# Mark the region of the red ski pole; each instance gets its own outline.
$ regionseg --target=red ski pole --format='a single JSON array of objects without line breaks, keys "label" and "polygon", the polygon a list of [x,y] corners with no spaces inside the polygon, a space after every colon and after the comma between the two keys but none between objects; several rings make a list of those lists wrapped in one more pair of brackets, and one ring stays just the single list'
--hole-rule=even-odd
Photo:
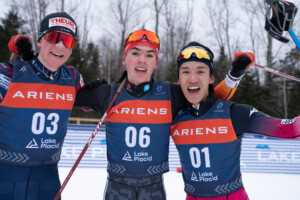
[{"label": "red ski pole", "polygon": [[90,137],[88,141],[84,147],[70,171],[66,178],[65,179],[59,190],[54,198],[54,200],[58,200],[66,185],[70,179],[74,172],[81,160],[85,153],[95,137],[105,119],[110,110],[114,104],[121,91],[125,85],[127,77],[126,79],[125,77],[118,89],[112,100],[102,117],[94,131]]},{"label": "red ski pole", "polygon": [[295,77],[284,73],[278,71],[267,67],[255,64],[253,66],[257,67],[266,71],[276,74],[280,76],[282,76],[286,78],[288,78],[294,80],[298,82],[300,82],[300,78]]}]

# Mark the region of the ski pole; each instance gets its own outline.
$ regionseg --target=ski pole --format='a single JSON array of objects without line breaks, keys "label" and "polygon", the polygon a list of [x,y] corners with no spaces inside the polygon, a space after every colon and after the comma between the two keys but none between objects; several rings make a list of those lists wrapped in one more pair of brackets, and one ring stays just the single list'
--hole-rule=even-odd
[{"label": "ski pole", "polygon": [[[300,42],[296,35],[292,29],[291,29],[288,31],[294,42],[299,51],[300,51]],[[273,4],[276,2],[278,2],[278,0],[267,0],[266,2],[271,5],[272,10],[276,13],[277,13],[277,10],[275,5]]]},{"label": "ski pole", "polygon": [[125,77],[119,87],[111,102],[103,115],[97,126],[84,147],[70,171],[66,178],[65,179],[59,190],[54,198],[54,200],[58,200],[66,185],[70,179],[75,170],[80,162],[85,153],[95,137],[105,119],[107,115],[111,109],[124,86],[125,86],[126,80],[127,78]]},{"label": "ski pole", "polygon": [[284,73],[278,71],[267,67],[256,64],[252,65],[256,67],[257,67],[266,71],[276,74],[280,76],[282,76],[286,78],[288,78],[294,80],[298,82],[300,82],[300,78],[295,77]]},{"label": "ski pole", "polygon": [[292,30],[288,31],[291,36],[299,51],[300,51],[300,42],[293,30],[291,29]]}]

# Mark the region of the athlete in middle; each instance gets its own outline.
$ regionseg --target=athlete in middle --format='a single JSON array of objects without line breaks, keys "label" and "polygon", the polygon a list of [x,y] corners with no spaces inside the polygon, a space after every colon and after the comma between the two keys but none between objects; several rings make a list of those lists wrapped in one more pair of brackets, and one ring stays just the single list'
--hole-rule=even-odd
[{"label": "athlete in middle", "polygon": [[[166,199],[162,174],[169,171],[168,160],[170,129],[173,118],[177,112],[186,102],[179,85],[174,84],[162,81],[154,81],[151,77],[158,65],[159,39],[155,33],[147,30],[137,30],[130,34],[125,43],[125,48],[123,56],[123,63],[127,70],[128,74],[128,79],[126,84],[116,101],[114,106],[106,118],[106,136],[107,142],[108,176],[107,183],[104,194],[104,199],[112,199],[116,200],[120,199],[156,199],[154,200]],[[75,106],[80,107],[89,107],[102,114],[104,113],[120,84],[103,84],[98,87],[86,88],[82,88],[77,95]],[[236,57],[229,72],[226,77],[215,89],[215,93],[219,98],[228,99],[233,95],[237,85],[247,66],[253,63],[254,58],[245,53],[242,53]]]}]

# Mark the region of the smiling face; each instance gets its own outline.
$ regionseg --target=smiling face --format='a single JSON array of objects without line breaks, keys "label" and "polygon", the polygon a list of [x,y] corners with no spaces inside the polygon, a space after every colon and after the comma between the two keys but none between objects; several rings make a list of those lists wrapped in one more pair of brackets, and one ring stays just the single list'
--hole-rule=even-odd
[{"label": "smiling face", "polygon": [[153,73],[154,69],[158,68],[157,67],[157,60],[155,52],[152,48],[145,46],[138,46],[131,48],[125,56],[123,60],[123,65],[127,67],[128,77],[129,82],[133,84],[138,85],[145,82],[149,82]]},{"label": "smiling face", "polygon": [[72,49],[64,46],[63,41],[61,41],[57,43],[56,44],[47,42],[44,38],[44,36],[39,42],[38,40],[37,45],[40,49],[39,53],[38,58],[43,65],[49,70],[53,72],[55,71],[62,65],[66,62],[72,53]]},{"label": "smiling face", "polygon": [[210,71],[209,67],[205,63],[194,61],[189,61],[191,62],[186,62],[181,65],[179,69],[179,82],[184,95],[188,101],[194,105],[196,108],[201,101],[206,101],[207,98],[209,94],[209,84],[213,84],[215,80],[214,76],[210,75]]}]

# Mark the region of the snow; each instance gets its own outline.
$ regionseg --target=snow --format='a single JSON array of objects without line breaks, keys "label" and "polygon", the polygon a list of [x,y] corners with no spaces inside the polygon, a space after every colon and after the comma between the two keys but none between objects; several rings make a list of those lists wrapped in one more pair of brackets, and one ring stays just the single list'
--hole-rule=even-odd
[{"label": "snow", "polygon": [[[245,134],[242,142],[241,163],[241,167],[243,182],[247,192],[251,200],[300,200],[300,140],[289,140],[275,139],[262,136]],[[105,187],[107,174],[106,169],[107,164],[106,155],[106,149],[105,128],[102,127],[89,148],[63,191],[62,196],[62,200],[79,200],[83,199],[94,200],[98,200],[103,199],[103,194]],[[94,129],[94,126],[80,125],[69,125],[67,135],[63,147],[59,164],[59,171],[62,184]],[[164,181],[167,194],[167,199],[174,200],[185,200],[184,186],[181,173],[176,173],[176,168],[180,166],[177,150],[172,140],[170,140],[169,159],[170,172],[164,174]]]},{"label": "snow", "polygon": [[[242,173],[243,181],[247,192],[251,200],[300,200],[300,175],[282,174],[260,173]],[[62,200],[76,200],[78,199],[99,200],[103,198],[103,193],[105,188],[107,173],[105,169],[93,168],[78,168],[75,172],[66,186],[62,194]],[[176,200],[185,200],[185,193],[183,189],[183,183],[181,173],[172,171],[164,174],[164,181],[167,194],[167,199]],[[71,168],[60,168],[59,170],[61,182],[63,182]]]}]

